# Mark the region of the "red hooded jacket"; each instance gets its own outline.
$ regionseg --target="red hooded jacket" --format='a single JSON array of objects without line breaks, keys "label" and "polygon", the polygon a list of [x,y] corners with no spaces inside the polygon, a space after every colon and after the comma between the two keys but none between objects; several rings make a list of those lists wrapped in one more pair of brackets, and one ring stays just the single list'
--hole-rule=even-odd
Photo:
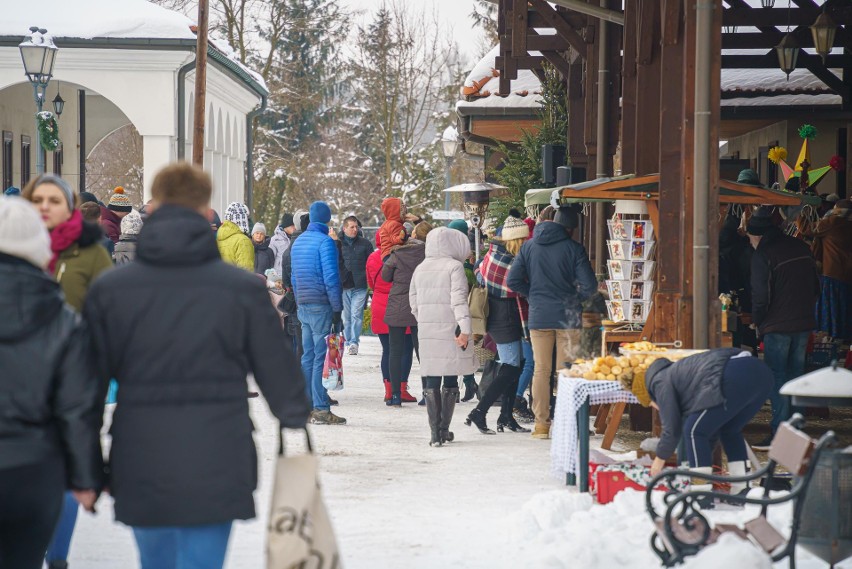
[{"label": "red hooded jacket", "polygon": [[402,201],[398,198],[385,198],[381,205],[381,209],[387,220],[381,225],[377,234],[377,241],[381,243],[380,248],[382,260],[390,255],[391,249],[395,246],[400,244],[404,241],[400,236],[400,232],[404,229],[403,224],[403,206]]}]

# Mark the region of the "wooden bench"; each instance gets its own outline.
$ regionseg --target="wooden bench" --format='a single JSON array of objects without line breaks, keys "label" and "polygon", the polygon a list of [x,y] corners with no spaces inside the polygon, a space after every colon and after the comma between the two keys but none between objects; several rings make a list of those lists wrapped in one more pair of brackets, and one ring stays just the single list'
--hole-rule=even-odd
[{"label": "wooden bench", "polygon": [[[797,414],[789,421],[781,424],[771,444],[768,464],[746,476],[732,477],[697,473],[687,469],[668,470],[663,472],[652,480],[646,493],[646,508],[657,529],[651,539],[651,547],[667,568],[677,565],[704,547],[715,542],[722,533],[731,532],[763,549],[775,562],[787,557],[790,569],[795,569],[795,550],[803,504],[816,465],[823,450],[836,439],[830,430],[816,442],[800,430],[803,424],[802,416]],[[713,526],[701,511],[701,503],[719,498],[733,504],[754,504],[762,506],[759,516],[740,527],[729,524],[717,524]],[[750,497],[707,491],[673,490],[673,483],[677,477],[697,478],[710,482],[750,482],[765,478],[762,497]],[[793,502],[793,520],[788,540],[767,519],[768,507]],[[785,469],[794,476],[794,483],[790,491],[782,496],[769,497],[778,466]],[[664,497],[665,513],[656,512],[652,500],[652,491],[661,485],[669,488]]]}]

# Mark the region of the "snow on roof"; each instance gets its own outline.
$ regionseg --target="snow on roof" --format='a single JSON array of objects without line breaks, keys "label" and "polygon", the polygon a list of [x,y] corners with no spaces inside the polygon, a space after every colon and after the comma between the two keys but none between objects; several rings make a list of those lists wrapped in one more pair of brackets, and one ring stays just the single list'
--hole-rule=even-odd
[{"label": "snow on roof", "polygon": [[[48,35],[55,38],[93,39],[97,38],[128,39],[196,40],[195,22],[183,14],[162,7],[145,0],[120,0],[120,7],[116,0],[39,0],[35,2],[19,2],[3,8],[3,17],[0,21],[0,36],[29,36],[29,28],[36,25],[48,31]],[[210,39],[211,47],[224,55],[262,87],[268,91],[263,77],[241,63],[227,44]]]},{"label": "snow on roof", "polygon": [[183,14],[163,8],[145,0],[121,0],[120,5],[114,0],[39,0],[35,2],[10,2],[3,10],[3,17],[0,21],[0,35],[13,36],[29,35],[29,28],[36,25],[47,30],[53,36],[59,38],[79,38],[83,39],[102,38],[190,39],[195,39],[195,34],[189,29],[194,23]]},{"label": "snow on roof", "polygon": [[[723,69],[721,76],[721,87],[723,94],[730,95],[764,92],[774,94],[771,96],[723,98],[721,102],[722,106],[761,106],[818,105],[838,105],[842,103],[841,97],[832,91],[819,79],[806,69],[798,68],[791,73],[788,81],[786,75],[779,69]],[[842,79],[842,69],[831,69],[830,71]]]},{"label": "snow on roof", "polygon": [[[518,109],[527,109],[531,112],[541,106],[541,85],[537,76],[531,70],[519,70],[517,79],[511,81],[511,93],[504,95],[499,95],[499,73],[495,68],[495,61],[499,53],[499,45],[493,48],[487,55],[480,60],[467,77],[462,88],[463,99],[457,102],[456,109],[462,115],[475,114],[477,109],[491,108]],[[550,35],[547,30],[539,30],[544,35]],[[530,55],[539,55],[536,51]]]}]

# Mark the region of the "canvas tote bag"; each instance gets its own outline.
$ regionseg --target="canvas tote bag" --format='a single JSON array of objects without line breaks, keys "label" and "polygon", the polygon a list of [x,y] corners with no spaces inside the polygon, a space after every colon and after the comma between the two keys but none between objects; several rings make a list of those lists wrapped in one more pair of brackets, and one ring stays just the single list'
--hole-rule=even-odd
[{"label": "canvas tote bag", "polygon": [[486,332],[486,326],[488,315],[488,302],[487,291],[485,287],[475,286],[470,291],[468,301],[471,319],[472,333],[474,335],[484,336]]},{"label": "canvas tote bag", "polygon": [[306,428],[308,454],[285,456],[283,436],[279,428],[279,453],[276,464],[267,534],[267,569],[341,569],[342,565],[332,525],[318,485],[318,461],[313,452],[310,437]]}]

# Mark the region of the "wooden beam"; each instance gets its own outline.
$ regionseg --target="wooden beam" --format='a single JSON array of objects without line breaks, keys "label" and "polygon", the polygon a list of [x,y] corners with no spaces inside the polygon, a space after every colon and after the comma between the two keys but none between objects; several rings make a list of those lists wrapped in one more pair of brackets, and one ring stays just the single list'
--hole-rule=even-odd
[{"label": "wooden beam", "polygon": [[542,51],[542,56],[552,65],[557,69],[566,81],[570,75],[570,64],[561,54],[554,51]]},{"label": "wooden beam", "polygon": [[586,44],[582,37],[571,27],[553,7],[544,0],[529,0],[530,4],[539,14],[549,26],[555,29],[559,37],[567,41],[578,53],[581,57],[586,58]]},{"label": "wooden beam", "polygon": [[[722,26],[776,26],[785,27],[789,22],[792,27],[805,26],[811,25],[819,14],[819,10],[813,10],[797,8],[791,8],[789,18],[787,8],[752,8],[747,6],[745,7],[733,7],[723,10],[723,17]],[[843,25],[849,23],[837,21],[838,25]]]},{"label": "wooden beam", "polygon": [[518,69],[527,69],[532,70],[537,69],[541,69],[546,59],[542,56],[507,57],[498,56],[495,60],[495,67],[498,69],[502,69],[510,61],[512,61],[515,68]]},{"label": "wooden beam", "polygon": [[526,55],[527,51],[526,36],[527,38],[527,0],[514,0],[513,7],[514,17],[511,24],[511,43],[512,55],[515,57]]},{"label": "wooden beam", "polygon": [[[572,46],[564,39],[555,35],[538,35],[538,33],[527,34],[526,42],[528,51],[568,51]],[[509,35],[504,35],[507,40]]]},{"label": "wooden beam", "polygon": [[638,10],[636,2],[627,2],[625,6],[625,24],[623,28],[623,57],[621,119],[620,123],[621,133],[621,165],[623,173],[632,173],[636,171],[636,101],[637,93],[636,52],[637,24]]},{"label": "wooden beam", "polygon": [[[636,174],[648,174],[659,172],[660,110],[660,100],[662,71],[660,53],[661,24],[658,0],[638,0],[638,34],[639,48],[637,76],[636,119],[635,139],[636,153]],[[668,81],[674,81],[676,77],[670,77]],[[643,57],[642,49],[646,50]]]},{"label": "wooden beam", "polygon": [[[735,33],[722,33],[722,45],[723,49],[771,49],[777,45],[779,40],[764,33],[756,32],[739,32]],[[852,40],[852,36],[846,28],[842,27],[838,27],[835,38],[835,48],[839,47],[844,44]],[[811,33],[806,33],[802,30],[803,33],[797,33],[796,38],[802,48],[814,48]]]},{"label": "wooden beam", "polygon": [[[761,55],[721,55],[722,69],[778,69],[779,67],[777,55],[773,52]],[[842,68],[844,61],[844,56],[840,55],[828,55],[825,68]],[[799,56],[799,62],[806,60],[810,57],[816,57],[821,64],[817,56],[811,56],[805,52],[800,51]],[[799,64],[798,67],[804,67],[804,65]]]}]

